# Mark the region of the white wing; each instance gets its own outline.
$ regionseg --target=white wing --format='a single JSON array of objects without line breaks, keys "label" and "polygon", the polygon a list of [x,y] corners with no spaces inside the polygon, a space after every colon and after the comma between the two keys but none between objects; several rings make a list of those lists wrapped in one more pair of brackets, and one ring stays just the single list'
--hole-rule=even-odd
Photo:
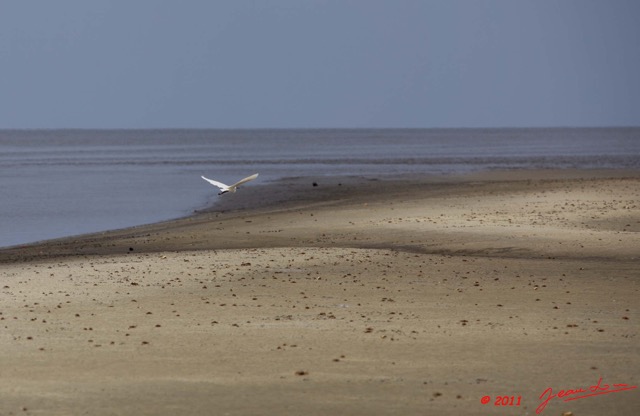
[{"label": "white wing", "polygon": [[228,187],[230,188],[234,188],[249,181],[253,180],[258,177],[258,173],[257,173],[245,178],[230,186]]},{"label": "white wing", "polygon": [[214,180],[209,179],[203,176],[201,176],[203,179],[222,190],[228,189],[230,187],[220,182],[218,182]]}]

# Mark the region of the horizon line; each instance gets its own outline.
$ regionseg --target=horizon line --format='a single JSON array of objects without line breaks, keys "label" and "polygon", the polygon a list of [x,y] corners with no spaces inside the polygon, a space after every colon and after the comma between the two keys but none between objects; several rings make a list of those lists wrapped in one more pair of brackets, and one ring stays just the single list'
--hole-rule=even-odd
[{"label": "horizon line", "polygon": [[454,126],[392,127],[383,127],[379,126],[375,127],[0,127],[0,131],[88,131],[93,130],[110,131],[121,131],[125,130],[136,131],[165,130],[169,131],[186,130],[452,130],[509,129],[603,129],[626,128],[640,128],[640,124],[636,125],[558,125],[524,126],[470,126],[458,127]]}]

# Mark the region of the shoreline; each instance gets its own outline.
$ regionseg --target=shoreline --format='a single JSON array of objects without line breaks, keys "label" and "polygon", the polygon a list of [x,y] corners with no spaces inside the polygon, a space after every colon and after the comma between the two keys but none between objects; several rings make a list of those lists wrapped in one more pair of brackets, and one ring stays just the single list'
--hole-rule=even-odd
[{"label": "shoreline", "polygon": [[[262,414],[444,415],[535,414],[548,387],[556,392],[601,383],[640,386],[640,203],[640,171],[543,171],[480,172],[452,177],[390,178],[300,178],[241,190],[214,208],[172,221],[0,250],[1,308],[0,413],[27,414],[255,415]],[[637,389],[567,402],[557,397],[550,400],[542,414],[606,414],[635,415],[640,407],[640,395]],[[502,397],[514,398],[514,405],[500,406]]]},{"label": "shoreline", "polygon": [[[599,170],[561,169],[522,170],[518,169],[470,172],[464,174],[422,175],[417,178],[407,174],[377,178],[354,176],[333,176],[284,178],[274,182],[246,188],[228,198],[216,200],[212,205],[194,210],[192,214],[173,219],[123,228],[45,240],[14,246],[0,247],[0,263],[23,260],[34,260],[41,255],[45,258],[73,255],[72,250],[78,248],[78,255],[94,255],[136,252],[176,251],[182,248],[167,242],[163,244],[140,244],[140,236],[170,230],[176,230],[192,224],[202,224],[222,216],[221,220],[230,220],[245,216],[249,217],[269,213],[283,213],[298,209],[302,210],[324,205],[338,204],[348,201],[365,204],[376,201],[379,196],[392,195],[400,189],[400,194],[412,191],[421,192],[420,196],[435,197],[439,194],[447,194],[448,189],[457,192],[472,192],[475,186],[499,183],[505,186],[534,181],[539,183],[577,180],[635,178],[640,177],[640,171],[603,169]],[[107,243],[118,240],[117,248],[110,249],[103,246],[96,246],[103,240]],[[137,247],[122,247],[122,242],[127,239],[138,241]],[[210,246],[202,245],[198,249],[220,249],[222,245],[214,244]],[[94,250],[87,250],[87,244],[94,244]],[[429,187],[426,193],[423,187]]]}]

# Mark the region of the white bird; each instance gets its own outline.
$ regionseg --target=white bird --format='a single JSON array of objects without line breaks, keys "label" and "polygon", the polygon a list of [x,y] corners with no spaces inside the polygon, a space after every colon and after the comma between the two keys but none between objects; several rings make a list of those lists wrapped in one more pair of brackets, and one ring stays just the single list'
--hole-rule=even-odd
[{"label": "white bird", "polygon": [[217,181],[209,179],[203,176],[201,176],[203,179],[220,189],[219,195],[229,192],[235,193],[237,188],[241,185],[258,177],[257,173],[243,179],[232,185],[227,185]]}]

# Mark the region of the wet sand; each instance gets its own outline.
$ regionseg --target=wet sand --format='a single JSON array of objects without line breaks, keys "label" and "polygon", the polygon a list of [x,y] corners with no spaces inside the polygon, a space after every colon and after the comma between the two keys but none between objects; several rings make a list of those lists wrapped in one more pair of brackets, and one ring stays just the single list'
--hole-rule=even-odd
[{"label": "wet sand", "polygon": [[208,211],[175,221],[0,250],[0,375],[0,414],[249,415],[272,414],[533,415],[544,400],[538,399],[546,390],[589,389],[601,379],[599,391],[629,389],[565,402],[586,392],[551,399],[541,414],[636,415],[640,407],[640,366],[640,171],[515,171],[414,179],[300,178],[263,186],[246,186]]}]

